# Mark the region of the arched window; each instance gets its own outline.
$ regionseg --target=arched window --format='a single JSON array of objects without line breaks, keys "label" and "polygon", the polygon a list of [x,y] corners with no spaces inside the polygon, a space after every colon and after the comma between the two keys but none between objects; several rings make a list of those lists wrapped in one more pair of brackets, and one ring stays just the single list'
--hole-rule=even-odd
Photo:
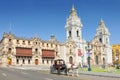
[{"label": "arched window", "polygon": [[9,41],[10,43],[12,39],[9,39]]},{"label": "arched window", "polygon": [[12,50],[10,47],[8,50],[8,54],[10,54]]},{"label": "arched window", "polygon": [[102,43],[102,39],[100,37],[99,41]]},{"label": "arched window", "polygon": [[69,32],[69,36],[70,38],[72,34],[70,30]]},{"label": "arched window", "polygon": [[105,58],[103,58],[103,64],[105,64]]},{"label": "arched window", "polygon": [[37,47],[35,50],[35,53],[39,52],[38,51]]},{"label": "arched window", "polygon": [[23,58],[22,63],[25,64],[25,60]]},{"label": "arched window", "polygon": [[76,35],[77,33],[77,37],[79,37],[79,31],[77,29]]},{"label": "arched window", "polygon": [[25,41],[23,41],[23,44],[25,44]]},{"label": "arched window", "polygon": [[16,60],[17,64],[19,64],[19,59]]},{"label": "arched window", "polygon": [[30,59],[28,59],[28,64],[30,64]]},{"label": "arched window", "polygon": [[37,41],[36,44],[37,46]]}]

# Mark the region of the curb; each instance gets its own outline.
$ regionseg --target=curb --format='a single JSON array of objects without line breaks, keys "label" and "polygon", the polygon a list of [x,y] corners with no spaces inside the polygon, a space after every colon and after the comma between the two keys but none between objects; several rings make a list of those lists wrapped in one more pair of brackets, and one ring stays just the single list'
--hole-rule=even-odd
[{"label": "curb", "polygon": [[120,78],[120,75],[119,74],[109,73],[98,73],[86,72],[79,72],[79,74],[83,75],[81,74],[85,75],[98,76],[105,77],[116,78]]}]

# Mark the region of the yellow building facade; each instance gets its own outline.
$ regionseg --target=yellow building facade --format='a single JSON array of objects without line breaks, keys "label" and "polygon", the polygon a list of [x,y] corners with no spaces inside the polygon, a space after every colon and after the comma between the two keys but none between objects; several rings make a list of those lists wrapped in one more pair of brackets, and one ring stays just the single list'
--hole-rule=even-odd
[{"label": "yellow building facade", "polygon": [[113,45],[112,46],[112,54],[113,64],[115,64],[118,60],[118,64],[120,64],[120,44],[115,44]]}]

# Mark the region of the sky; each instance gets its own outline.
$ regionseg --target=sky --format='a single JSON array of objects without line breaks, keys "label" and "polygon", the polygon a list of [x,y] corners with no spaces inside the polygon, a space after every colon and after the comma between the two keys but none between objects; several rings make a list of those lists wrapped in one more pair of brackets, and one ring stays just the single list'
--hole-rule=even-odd
[{"label": "sky", "polygon": [[51,34],[54,34],[56,39],[60,42],[65,42],[66,40],[66,29],[65,31],[66,20],[68,17],[69,15],[73,4],[75,8],[79,17],[80,18],[83,25],[82,31],[82,35],[83,39],[88,40],[86,41],[91,41],[94,37],[96,33],[96,30],[98,26],[101,19],[102,18],[110,32],[110,41],[111,45],[114,44],[120,44],[120,37],[119,33],[120,29],[120,0],[0,0],[0,39],[2,39],[3,33],[6,32],[12,32],[15,36],[20,37],[31,38],[37,35],[40,39],[45,40],[49,40]]}]

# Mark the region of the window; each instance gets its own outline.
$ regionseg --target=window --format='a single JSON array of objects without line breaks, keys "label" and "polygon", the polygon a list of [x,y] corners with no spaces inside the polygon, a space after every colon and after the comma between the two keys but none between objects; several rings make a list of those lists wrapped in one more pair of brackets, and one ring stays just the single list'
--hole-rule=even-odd
[{"label": "window", "polygon": [[28,45],[30,45],[30,41],[28,41]]},{"label": "window", "polygon": [[19,44],[19,40],[17,40],[16,43]]},{"label": "window", "polygon": [[42,60],[43,65],[44,64],[44,60]]},{"label": "window", "polygon": [[18,60],[17,58],[16,63],[19,64],[19,59]]},{"label": "window", "polygon": [[36,44],[37,46],[37,41]]},{"label": "window", "polygon": [[51,44],[51,49],[53,46],[53,44]]},{"label": "window", "polygon": [[36,47],[35,51],[37,52],[38,50]]},{"label": "window", "polygon": [[73,57],[71,55],[69,58],[69,63],[72,64],[73,64]]},{"label": "window", "polygon": [[106,42],[108,45],[108,38],[106,38]]},{"label": "window", "polygon": [[28,59],[28,64],[30,64],[30,59]]},{"label": "window", "polygon": [[37,55],[38,50],[36,47],[35,52]]},{"label": "window", "polygon": [[44,47],[44,43],[42,43],[43,48]]},{"label": "window", "polygon": [[56,49],[58,47],[56,44]]},{"label": "window", "polygon": [[25,41],[23,41],[23,45],[25,45]]},{"label": "window", "polygon": [[47,60],[47,65],[49,62],[49,60]]},{"label": "window", "polygon": [[69,37],[71,37],[71,33],[72,34],[70,30],[69,32]]},{"label": "window", "polygon": [[22,63],[25,64],[25,60],[23,58]]},{"label": "window", "polygon": [[77,37],[79,37],[79,31],[77,29],[77,33],[76,31],[77,34]]},{"label": "window", "polygon": [[11,42],[11,39],[9,39],[9,42]]},{"label": "window", "polygon": [[102,43],[102,39],[100,37],[99,41]]},{"label": "window", "polygon": [[53,62],[53,60],[51,60],[51,65]]},{"label": "window", "polygon": [[48,44],[47,42],[47,46],[48,48]]},{"label": "window", "polygon": [[12,52],[10,51],[13,49],[9,48],[8,50],[8,54]]}]

